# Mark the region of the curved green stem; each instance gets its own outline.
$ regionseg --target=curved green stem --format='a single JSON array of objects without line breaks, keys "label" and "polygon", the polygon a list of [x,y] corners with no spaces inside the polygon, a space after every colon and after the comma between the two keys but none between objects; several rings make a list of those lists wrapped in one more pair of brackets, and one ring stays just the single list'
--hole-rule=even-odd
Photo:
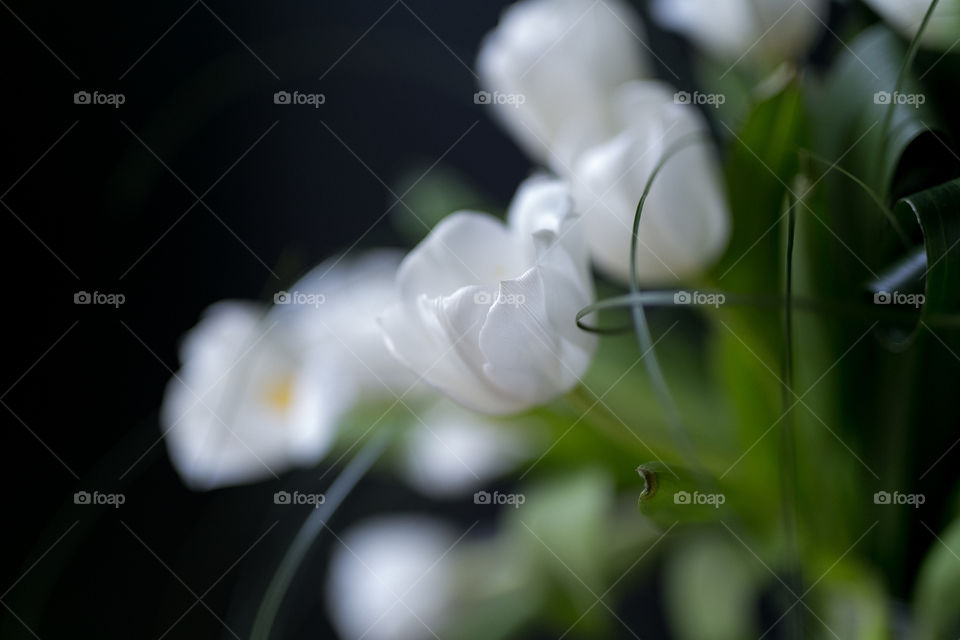
[{"label": "curved green stem", "polygon": [[[631,327],[597,327],[586,324],[584,318],[599,311],[637,306],[651,307],[681,306],[675,300],[675,296],[689,292],[678,290],[659,290],[620,295],[599,301],[581,309],[576,316],[576,323],[582,330],[603,334],[623,333]],[[793,297],[791,305],[794,310],[837,315],[857,320],[915,321],[918,313],[893,307],[800,298]],[[715,296],[724,295],[723,306],[736,306],[767,307],[776,310],[785,306],[785,298],[778,296],[732,294],[721,291],[701,292]],[[932,326],[948,329],[960,328],[960,314],[935,314],[924,317],[924,322]],[[715,303],[692,300],[683,307],[714,307]]]},{"label": "curved green stem", "polygon": [[[692,443],[683,425],[682,419],[658,360],[643,305],[633,302],[630,307],[634,328],[644,364],[659,402],[665,414],[675,440],[680,446],[690,468],[699,478],[701,484],[705,484],[708,479],[701,466]],[[643,207],[655,179],[666,164],[677,153],[686,147],[701,140],[702,134],[697,133],[686,136],[668,150],[659,161],[649,177],[637,206],[633,222],[630,250],[630,293],[636,295],[640,293],[639,275],[637,267],[637,250],[639,242],[639,228]]]},{"label": "curved green stem", "polygon": [[321,507],[313,511],[304,522],[280,563],[269,585],[256,615],[250,636],[252,640],[268,640],[277,614],[289,587],[304,557],[326,526],[328,521],[347,496],[380,456],[388,445],[395,431],[390,429],[381,429],[364,446],[332,484]]},{"label": "curved green stem", "polygon": [[586,422],[600,431],[616,445],[634,447],[638,442],[629,437],[627,430],[620,419],[608,409],[602,401],[593,399],[587,394],[588,389],[582,383],[566,394],[566,399],[577,413],[585,416],[589,413],[599,413],[599,418],[586,420]]},{"label": "curved green stem", "polygon": [[885,203],[876,192],[857,176],[835,163],[827,160],[806,149],[799,150],[811,159],[830,167],[828,171],[835,170],[852,181],[866,193],[882,213],[897,234],[905,248],[909,250],[911,243],[909,237],[894,216],[892,211]]},{"label": "curved green stem", "polygon": [[884,153],[879,155],[879,162],[883,164],[888,146],[888,140],[897,103],[895,97],[901,90],[906,79],[907,74],[912,65],[919,47],[920,40],[940,0],[932,0],[916,33],[911,41],[898,74],[894,92],[886,111],[881,129],[881,143]]}]

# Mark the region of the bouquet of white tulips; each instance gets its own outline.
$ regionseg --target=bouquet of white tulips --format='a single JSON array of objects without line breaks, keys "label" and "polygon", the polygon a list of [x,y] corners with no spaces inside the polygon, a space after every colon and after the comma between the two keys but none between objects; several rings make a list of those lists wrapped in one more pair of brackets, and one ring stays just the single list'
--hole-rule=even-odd
[{"label": "bouquet of white tulips", "polygon": [[[186,484],[196,491],[269,480],[277,483],[276,504],[305,504],[304,522],[263,595],[251,636],[265,640],[285,613],[285,596],[317,536],[336,536],[323,595],[331,620],[343,638],[673,637],[688,640],[760,638],[946,638],[960,635],[960,611],[952,601],[960,585],[960,408],[954,400],[960,367],[960,151],[955,88],[960,70],[960,4],[953,0],[834,2],[823,0],[656,0],[636,8],[624,0],[521,0],[507,9],[477,51],[477,108],[497,121],[531,163],[504,215],[472,210],[448,211],[407,255],[390,248],[349,247],[275,293],[270,304],[229,300],[212,305],[182,342],[180,370],[169,383],[160,417],[170,459]],[[419,499],[419,508],[390,511],[342,532],[331,519],[368,472],[394,475]],[[291,485],[284,473],[296,467],[317,467],[315,486]],[[441,179],[416,187],[443,191]]]}]

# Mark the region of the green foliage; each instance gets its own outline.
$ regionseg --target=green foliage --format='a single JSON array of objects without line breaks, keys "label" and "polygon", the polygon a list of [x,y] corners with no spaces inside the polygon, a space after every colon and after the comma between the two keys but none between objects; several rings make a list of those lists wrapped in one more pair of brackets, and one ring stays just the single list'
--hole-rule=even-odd
[{"label": "green foliage", "polygon": [[665,570],[665,596],[671,625],[681,640],[737,640],[760,635],[753,612],[763,576],[758,573],[756,564],[745,549],[729,536],[701,534],[685,540],[667,555]]},{"label": "green foliage", "polygon": [[[638,308],[638,295],[624,297],[588,324],[627,327],[641,318],[640,345],[630,332],[605,337],[582,386],[567,397],[518,418],[545,430],[550,448],[517,478],[526,503],[502,510],[495,536],[465,545],[458,600],[458,638],[513,638],[534,625],[578,637],[616,636],[616,623],[604,608],[619,592],[618,577],[653,550],[670,549],[662,566],[662,586],[672,629],[680,638],[719,640],[756,636],[758,603],[773,592],[793,605],[786,582],[805,596],[796,607],[812,637],[884,638],[892,628],[892,602],[913,589],[918,638],[956,636],[960,621],[950,596],[960,588],[960,523],[956,522],[928,548],[918,577],[910,566],[919,527],[913,512],[872,504],[875,490],[914,490],[927,466],[952,444],[960,412],[953,399],[960,341],[960,162],[938,126],[943,109],[932,103],[889,105],[895,91],[918,96],[926,90],[904,62],[909,50],[888,28],[875,25],[851,40],[822,81],[810,75],[778,74],[759,91],[737,74],[704,89],[725,92],[733,98],[712,116],[719,134],[733,228],[727,253],[701,284],[746,302],[698,311]],[[415,171],[399,187],[416,217],[399,204],[393,216],[412,242],[453,208],[485,208],[473,188],[455,174],[436,170],[422,180]],[[913,311],[874,304],[873,293],[888,288],[925,294],[925,304]],[[790,306],[786,305],[787,220],[795,219]],[[945,462],[934,476],[953,487],[957,477]],[[623,290],[600,283],[600,299],[622,296]],[[722,497],[722,503],[695,504],[697,493]],[[796,465],[796,490],[783,471]],[[653,342],[655,363],[641,359]],[[701,77],[717,75],[703,66]]]},{"label": "green foliage", "polygon": [[953,250],[960,235],[960,215],[957,210],[960,205],[960,178],[906,197],[897,204],[896,213],[901,216],[912,215],[922,230],[926,261],[923,314],[923,319],[934,324],[939,324],[960,309],[960,289],[957,285],[957,279],[960,272],[960,254]]},{"label": "green foliage", "polygon": [[955,520],[934,542],[922,565],[917,582],[914,603],[917,631],[915,637],[919,640],[931,640],[954,637],[960,633],[960,610],[957,606],[956,595],[960,590],[960,520]]},{"label": "green foliage", "polygon": [[420,242],[441,219],[454,211],[469,210],[494,212],[498,209],[466,177],[449,167],[424,164],[415,167],[400,176],[394,183],[393,192],[403,200],[391,209],[391,219],[396,230],[411,245]]}]

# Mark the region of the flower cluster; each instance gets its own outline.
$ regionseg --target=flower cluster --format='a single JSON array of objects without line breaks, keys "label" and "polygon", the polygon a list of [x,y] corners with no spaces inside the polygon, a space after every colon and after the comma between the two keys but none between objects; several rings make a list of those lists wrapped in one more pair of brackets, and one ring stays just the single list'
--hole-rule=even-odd
[{"label": "flower cluster", "polygon": [[[476,62],[482,83],[487,90],[525,95],[521,105],[493,105],[494,113],[532,159],[549,167],[569,185],[582,220],[579,232],[585,239],[594,262],[604,273],[625,283],[629,277],[631,230],[634,212],[648,180],[666,151],[686,137],[706,133],[706,123],[694,105],[678,102],[675,89],[650,78],[651,63],[644,48],[640,18],[621,2],[592,3],[579,0],[533,0],[512,5],[504,14],[500,26],[485,39]],[[638,240],[638,276],[645,283],[663,284],[691,276],[713,263],[725,247],[731,225],[714,152],[706,143],[685,148],[656,181],[647,200]]]},{"label": "flower cluster", "polygon": [[[508,8],[480,46],[476,64],[480,85],[476,97],[537,168],[519,184],[503,219],[481,211],[456,211],[444,216],[408,254],[382,248],[330,258],[274,297],[273,305],[236,301],[214,303],[187,335],[180,351],[181,369],[168,384],[160,419],[173,465],[188,486],[203,490],[260,480],[328,458],[360,407],[388,407],[367,431],[399,405],[414,415],[399,457],[399,473],[419,492],[439,499],[478,490],[475,504],[491,504],[482,481],[507,472],[530,452],[524,435],[502,429],[507,418],[546,407],[581,384],[594,363],[598,337],[577,325],[578,314],[593,311],[597,286],[674,287],[680,291],[655,292],[679,305],[725,305],[726,295],[693,288],[723,257],[745,216],[731,213],[732,180],[723,175],[709,112],[726,104],[726,95],[691,93],[663,81],[641,17],[623,0],[522,0]],[[335,625],[346,635],[401,640],[443,619],[450,589],[449,575],[431,563],[455,538],[442,524],[426,518],[376,520],[348,536],[350,552],[334,555],[328,595]],[[825,31],[828,0],[653,0],[649,12],[663,30],[681,35],[714,63],[748,69],[750,101],[801,93],[798,66]],[[927,0],[866,0],[866,4],[907,38],[928,18],[920,46],[948,50],[957,32],[957,2],[942,1],[930,14]],[[802,172],[786,161],[782,175],[750,149],[758,164],[741,165],[770,171],[769,200],[756,205],[766,216],[745,256],[779,224],[777,208],[794,194],[788,184]],[[800,151],[792,104],[761,135],[784,135],[775,151],[785,156]],[[727,503],[726,493],[675,492],[674,507],[689,512],[705,504],[717,510]],[[886,129],[901,101],[883,91],[853,110],[888,105]],[[761,357],[783,346],[767,342],[755,351],[727,324],[722,325],[771,373]],[[494,504],[523,505],[527,496],[494,492]],[[369,564],[380,568],[389,578],[379,585],[362,576]],[[753,271],[779,269],[780,249],[763,246],[772,259]],[[794,219],[790,218],[786,274],[792,274]],[[748,366],[737,360],[728,370],[752,381]],[[792,275],[787,275],[786,314],[791,313]],[[752,196],[740,175],[740,203]],[[395,596],[405,590],[413,607]],[[764,422],[758,444],[772,428]],[[818,276],[810,264],[803,277]],[[642,201],[642,220],[633,227]],[[745,334],[757,323],[743,322]]]}]

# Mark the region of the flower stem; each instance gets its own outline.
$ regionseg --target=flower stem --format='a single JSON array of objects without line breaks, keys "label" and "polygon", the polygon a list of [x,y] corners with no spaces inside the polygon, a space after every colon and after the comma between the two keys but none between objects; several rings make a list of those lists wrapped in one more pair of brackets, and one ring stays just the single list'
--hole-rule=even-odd
[{"label": "flower stem", "polygon": [[566,395],[567,400],[575,412],[585,417],[589,414],[599,414],[599,417],[592,417],[586,421],[599,430],[616,445],[621,446],[626,445],[632,447],[636,446],[636,441],[629,437],[627,430],[622,421],[601,401],[590,396],[596,396],[581,383]]},{"label": "flower stem", "polygon": [[[833,318],[840,317],[856,320],[879,321],[901,321],[916,320],[918,314],[914,311],[872,304],[845,303],[841,301],[808,299],[792,297],[791,310],[826,314]],[[657,290],[626,294],[601,300],[581,309],[576,316],[577,325],[583,330],[603,334],[613,334],[632,329],[630,327],[597,327],[586,324],[583,318],[599,311],[636,306],[649,307],[676,307],[675,296],[681,290]],[[724,295],[723,307],[739,306],[758,308],[771,308],[784,307],[785,301],[781,296],[745,295],[720,291],[701,291],[701,293]],[[925,317],[924,322],[932,327],[951,329],[960,328],[960,314],[933,314]],[[691,301],[687,307],[712,307],[715,303]]]},{"label": "flower stem", "polygon": [[911,240],[897,220],[892,211],[875,191],[861,179],[851,172],[821,157],[806,149],[800,149],[801,157],[805,157],[828,166],[828,171],[836,171],[861,188],[881,212],[902,243],[905,249],[909,250],[911,246]]},{"label": "flower stem", "polygon": [[[791,195],[789,199],[786,257],[784,324],[784,340],[781,370],[782,389],[781,398],[785,416],[781,424],[780,454],[781,460],[781,510],[788,561],[788,573],[787,580],[794,598],[802,598],[803,585],[797,533],[797,505],[798,497],[797,456],[794,415],[792,410],[793,382],[793,325],[792,321],[793,301],[792,294],[793,258],[796,217]],[[799,640],[802,636],[802,610],[789,604],[787,623],[790,637]]]},{"label": "flower stem", "polygon": [[883,163],[886,157],[886,153],[889,147],[889,136],[897,101],[895,96],[900,92],[906,79],[907,74],[912,65],[919,48],[920,40],[940,0],[932,0],[916,33],[911,41],[899,71],[894,92],[886,111],[881,129],[881,143],[884,153],[878,155],[878,162]]},{"label": "flower stem", "polygon": [[348,495],[381,455],[393,437],[394,429],[381,429],[364,446],[334,481],[326,494],[326,500],[320,508],[313,511],[304,522],[277,568],[268,586],[255,618],[250,636],[252,640],[268,640],[277,614],[292,581],[305,555],[326,526],[330,518]]},{"label": "flower stem", "polygon": [[[661,407],[665,414],[675,441],[681,450],[689,467],[698,478],[700,485],[705,487],[713,484],[703,469],[688,434],[684,428],[682,419],[658,360],[643,305],[639,303],[632,303],[630,307],[634,328],[644,364]],[[637,267],[637,250],[639,242],[639,228],[643,207],[651,189],[653,182],[666,163],[687,146],[700,142],[701,134],[694,133],[686,136],[666,151],[651,173],[636,208],[633,222],[630,249],[630,293],[635,296],[640,294],[639,274]]]}]

